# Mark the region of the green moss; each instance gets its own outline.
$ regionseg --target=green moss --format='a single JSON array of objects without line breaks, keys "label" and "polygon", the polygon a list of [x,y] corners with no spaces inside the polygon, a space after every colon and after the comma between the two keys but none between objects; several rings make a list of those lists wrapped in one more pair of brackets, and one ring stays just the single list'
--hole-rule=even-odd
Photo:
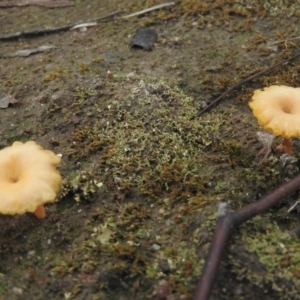
[{"label": "green moss", "polygon": [[[129,81],[124,77],[119,75],[113,80],[97,78],[95,82],[101,82],[101,93],[97,92],[96,83],[91,83],[80,89],[80,93],[84,95],[84,102],[81,107],[85,114],[93,116],[97,111],[97,118],[88,118],[75,128],[71,136],[70,159],[82,163],[85,169],[92,165],[93,171],[80,173],[72,171],[67,178],[66,191],[73,191],[76,199],[94,199],[94,192],[102,195],[102,207],[93,212],[93,218],[84,229],[85,239],[73,244],[74,255],[71,263],[55,266],[52,270],[58,277],[62,274],[96,274],[99,267],[107,275],[101,279],[101,286],[107,291],[107,295],[112,295],[116,282],[122,286],[121,278],[130,286],[140,285],[143,279],[145,291],[152,286],[149,281],[167,279],[176,293],[191,297],[190,289],[185,288],[199,276],[209,244],[208,239],[200,236],[208,229],[212,234],[215,223],[215,212],[212,204],[223,198],[230,198],[235,209],[243,205],[254,198],[253,189],[258,186],[264,191],[277,185],[281,178],[277,158],[272,156],[261,166],[254,144],[249,143],[249,137],[253,139],[255,132],[251,132],[247,126],[248,118],[236,117],[239,110],[233,105],[224,112],[222,108],[218,108],[199,119],[194,118],[198,110],[195,100],[184,93],[175,82],[160,78],[134,79]],[[186,222],[186,218],[194,217],[201,212],[205,214],[205,221],[195,229],[192,221]],[[109,193],[112,200],[121,205],[114,208],[104,199]],[[73,97],[65,98],[61,111],[68,106]],[[200,256],[197,251],[200,241],[203,252]],[[267,281],[259,281],[258,286],[268,285]],[[118,90],[120,86],[127,91],[125,95]],[[234,267],[232,272],[244,274],[246,269],[237,272]],[[161,267],[165,260],[168,267]],[[71,115],[66,114],[66,123]],[[75,271],[82,264],[80,272]],[[269,269],[271,275],[276,271]],[[199,260],[198,265],[192,262]],[[238,122],[239,130],[235,129]]]},{"label": "green moss", "polygon": [[[271,221],[266,221],[266,217],[257,217],[252,221],[242,226],[238,236],[234,237],[235,243],[231,243],[230,248],[229,262],[232,264],[232,270],[241,281],[247,281],[259,288],[263,288],[274,295],[273,297],[283,299],[300,299],[298,291],[299,281],[299,261],[300,257],[299,252],[299,241],[291,238],[288,234],[280,229],[277,224]],[[244,260],[245,256],[237,254],[244,246],[247,253],[247,260]]]}]

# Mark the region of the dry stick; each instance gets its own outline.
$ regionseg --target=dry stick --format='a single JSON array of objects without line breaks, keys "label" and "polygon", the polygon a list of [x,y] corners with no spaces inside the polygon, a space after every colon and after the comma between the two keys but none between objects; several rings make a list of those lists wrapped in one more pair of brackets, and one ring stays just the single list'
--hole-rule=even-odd
[{"label": "dry stick", "polygon": [[150,12],[154,10],[160,9],[166,7],[170,6],[175,5],[175,2],[168,2],[166,3],[165,3],[148,8],[141,11],[136,12],[125,16],[120,17],[123,18],[128,18],[136,16]]},{"label": "dry stick", "polygon": [[[118,14],[122,12],[122,10],[117,10],[107,15],[94,19],[89,20],[82,22],[78,22],[74,24],[54,28],[46,29],[38,29],[30,31],[20,32],[12,33],[14,34],[4,35],[0,36],[0,41],[6,41],[15,40],[21,38],[37,36],[46,34],[50,34],[69,30],[76,26],[82,25],[83,23],[87,23],[101,21],[109,18]],[[148,12],[170,6],[175,5],[175,2],[168,2],[162,4],[151,7],[122,17],[123,18],[128,18],[139,15],[144,14]]]},{"label": "dry stick", "polygon": [[249,77],[245,79],[244,79],[232,86],[218,97],[216,99],[203,109],[198,112],[197,117],[201,116],[203,114],[213,107],[215,105],[221,101],[222,99],[223,98],[232,91],[243,84],[248,82],[272,70],[277,67],[289,62],[299,57],[300,55],[300,51],[293,56],[274,65]]},{"label": "dry stick", "polygon": [[209,299],[214,281],[216,277],[223,253],[229,240],[234,228],[246,221],[270,208],[280,201],[284,197],[290,195],[300,188],[300,175],[298,175],[288,182],[281,185],[272,192],[253,203],[233,213],[228,213],[224,208],[224,203],[222,203],[223,207],[220,213],[220,209],[214,236],[212,243],[203,268],[201,277],[199,282],[193,300],[205,300]]},{"label": "dry stick", "polygon": [[37,36],[42,35],[55,33],[69,30],[73,27],[81,24],[84,23],[96,22],[105,20],[118,14],[122,12],[122,10],[116,10],[106,15],[93,19],[81,22],[77,22],[77,23],[60,27],[58,27],[47,29],[38,29],[30,31],[18,32],[12,34],[0,36],[0,41],[4,41],[15,40],[21,38]]},{"label": "dry stick", "polygon": [[269,44],[272,45],[276,45],[274,44],[284,43],[282,42],[286,43],[286,42],[295,40],[300,39],[300,36],[292,38],[288,38],[284,40],[276,41]]},{"label": "dry stick", "polygon": [[72,1],[67,0],[55,1],[47,1],[49,2],[38,0],[16,1],[13,1],[9,0],[11,1],[1,1],[0,4],[0,8],[20,7],[24,6],[28,6],[32,5],[45,7],[52,8],[65,7],[74,6],[74,2]]}]

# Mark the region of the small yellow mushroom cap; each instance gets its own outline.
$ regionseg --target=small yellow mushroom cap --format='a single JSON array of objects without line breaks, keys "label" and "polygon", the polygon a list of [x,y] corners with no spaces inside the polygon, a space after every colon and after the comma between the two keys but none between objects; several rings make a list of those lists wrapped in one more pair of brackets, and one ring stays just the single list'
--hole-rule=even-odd
[{"label": "small yellow mushroom cap", "polygon": [[267,87],[262,90],[256,90],[249,105],[252,110],[254,115],[257,119],[259,124],[267,131],[276,136],[281,136],[285,138],[298,137],[300,136],[300,88],[296,88],[280,85],[282,86],[277,86],[273,86]]},{"label": "small yellow mushroom cap", "polygon": [[13,145],[5,148],[0,151],[0,213],[5,214],[23,214],[27,212],[34,212],[46,203],[54,201],[60,189],[62,180],[60,173],[56,170],[56,166],[60,163],[61,158],[55,155],[52,151],[46,150],[32,141],[24,143],[20,142],[14,142]]}]

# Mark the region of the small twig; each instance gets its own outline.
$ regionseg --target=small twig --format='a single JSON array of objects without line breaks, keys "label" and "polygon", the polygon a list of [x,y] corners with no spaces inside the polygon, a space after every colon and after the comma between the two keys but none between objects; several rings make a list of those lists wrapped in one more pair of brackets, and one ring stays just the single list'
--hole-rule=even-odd
[{"label": "small twig", "polygon": [[20,7],[27,6],[40,6],[50,8],[67,7],[74,6],[74,2],[72,1],[67,0],[55,1],[35,0],[17,1],[13,1],[9,0],[11,1],[1,1],[0,4],[0,8]]},{"label": "small twig", "polygon": [[[19,32],[14,33],[12,34],[4,35],[0,36],[0,41],[10,41],[15,40],[21,38],[31,37],[43,35],[47,34],[51,34],[59,32],[67,31],[71,29],[74,29],[74,27],[79,27],[84,25],[82,24],[88,23],[97,22],[105,20],[123,12],[122,10],[118,10],[103,16],[97,18],[69,25],[47,29],[37,29],[29,31]],[[148,8],[141,11],[137,12],[121,17],[122,18],[129,18],[135,16],[136,16],[150,12],[154,10],[166,7],[173,5],[175,5],[175,2],[167,2],[169,3],[165,3]]]},{"label": "small twig", "polygon": [[288,182],[283,184],[273,191],[259,200],[233,213],[227,212],[227,206],[224,210],[224,204],[222,203],[223,208],[220,210],[213,240],[203,268],[201,277],[199,282],[193,300],[208,300],[211,293],[212,287],[218,271],[222,256],[234,228],[238,226],[275,205],[283,198],[295,192],[300,186],[300,174]]},{"label": "small twig", "polygon": [[120,17],[123,18],[128,18],[136,16],[150,12],[154,10],[155,10],[166,7],[170,6],[175,5],[175,2],[167,2],[169,3],[165,3],[148,8],[131,14],[124,16]]},{"label": "small twig", "polygon": [[27,57],[30,55],[46,51],[57,48],[56,46],[50,45],[42,45],[38,47],[33,49],[27,49],[19,50],[11,54],[5,55],[0,55],[0,58],[5,58],[22,57]]},{"label": "small twig", "polygon": [[287,212],[290,213],[300,202],[300,200],[297,200],[288,210]]},{"label": "small twig", "polygon": [[248,82],[262,75],[263,75],[279,66],[280,66],[293,60],[299,57],[300,57],[300,51],[293,56],[274,65],[249,77],[245,79],[244,79],[232,86],[227,90],[219,96],[208,105],[204,108],[198,112],[197,117],[201,116],[203,114],[209,110],[218,103],[228,94],[235,89],[243,84]]},{"label": "small twig", "polygon": [[70,28],[70,30],[74,30],[79,28],[90,27],[98,25],[97,22],[90,22],[88,23],[84,23],[73,26],[75,27]]},{"label": "small twig", "polygon": [[272,42],[268,44],[272,45],[275,45],[281,43],[286,43],[286,42],[295,40],[300,39],[300,36],[292,38],[286,38],[288,39]]},{"label": "small twig", "polygon": [[21,38],[32,37],[42,35],[55,33],[69,30],[74,27],[85,23],[96,22],[103,21],[116,15],[121,13],[123,11],[121,10],[116,10],[106,15],[93,19],[68,25],[47,29],[38,29],[30,31],[18,32],[12,34],[4,35],[0,36],[0,41],[8,41],[15,40]]}]

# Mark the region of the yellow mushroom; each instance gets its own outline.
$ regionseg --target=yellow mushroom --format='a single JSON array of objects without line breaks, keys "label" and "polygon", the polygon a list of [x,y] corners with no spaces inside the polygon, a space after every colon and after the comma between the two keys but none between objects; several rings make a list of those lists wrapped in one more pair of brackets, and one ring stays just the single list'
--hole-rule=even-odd
[{"label": "yellow mushroom", "polygon": [[283,150],[285,153],[292,154],[292,146],[291,137],[300,137],[300,88],[296,88],[280,85],[282,86],[273,86],[267,87],[262,90],[256,90],[249,105],[252,110],[254,115],[257,119],[259,124],[267,131],[275,136],[280,136],[284,138]]},{"label": "yellow mushroom", "polygon": [[46,150],[32,141],[24,143],[15,141],[12,146],[4,148],[0,152],[0,213],[13,215],[16,214],[23,214],[27,212],[32,212],[39,218],[45,218],[45,213],[44,204],[54,201],[60,189],[62,179],[60,173],[56,170],[56,166],[60,163],[60,157],[56,156],[52,151]]}]

